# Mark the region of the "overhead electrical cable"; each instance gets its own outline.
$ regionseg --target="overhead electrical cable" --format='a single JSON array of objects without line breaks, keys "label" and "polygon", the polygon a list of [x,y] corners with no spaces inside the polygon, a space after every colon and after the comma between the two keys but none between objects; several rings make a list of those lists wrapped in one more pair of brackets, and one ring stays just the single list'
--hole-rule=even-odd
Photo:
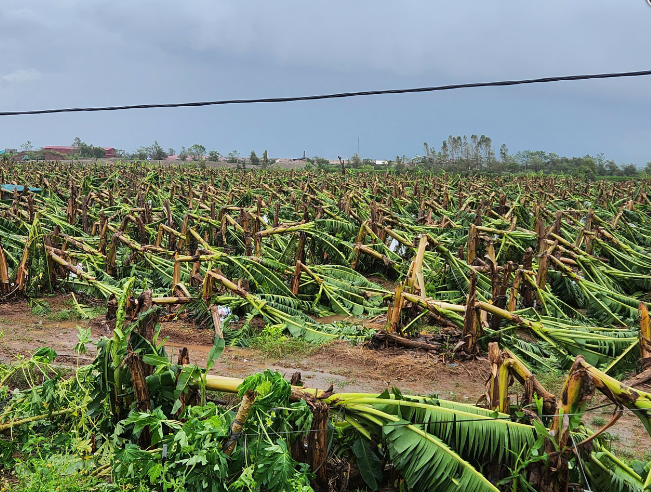
[{"label": "overhead electrical cable", "polygon": [[139,109],[195,107],[242,104],[267,103],[280,103],[344,98],[379,95],[419,93],[483,87],[499,87],[567,81],[620,78],[627,77],[635,77],[651,75],[651,70],[641,71],[548,77],[541,78],[468,83],[428,87],[335,93],[306,96],[247,99],[237,99],[181,103],[147,104],[95,107],[69,108],[19,111],[8,111],[0,112],[0,116],[11,116],[62,113],[112,111]]}]

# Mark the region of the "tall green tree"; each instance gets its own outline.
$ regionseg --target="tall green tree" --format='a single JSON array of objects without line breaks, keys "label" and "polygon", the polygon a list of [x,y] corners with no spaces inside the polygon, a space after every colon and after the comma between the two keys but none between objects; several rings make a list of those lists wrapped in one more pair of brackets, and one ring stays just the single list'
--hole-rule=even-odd
[{"label": "tall green tree", "polygon": [[505,143],[500,146],[500,159],[502,163],[502,164],[507,165],[509,161],[509,150]]},{"label": "tall green tree", "polygon": [[394,166],[396,171],[400,173],[404,171],[406,168],[405,156],[400,157],[402,156],[397,155],[396,157]]},{"label": "tall green tree", "polygon": [[595,159],[596,165],[596,174],[604,176],[606,171],[605,166],[605,157],[604,153],[599,153]]},{"label": "tall green tree", "polygon": [[148,153],[152,160],[161,160],[165,159],[168,155],[164,150],[158,143],[155,139],[153,146],[149,147],[149,151]]},{"label": "tall green tree", "polygon": [[189,147],[187,152],[191,157],[192,155],[193,160],[198,161],[204,156],[206,152],[206,148],[202,145],[198,144],[193,144],[193,145]]},{"label": "tall green tree", "polygon": [[448,146],[448,142],[444,140],[442,143],[441,149],[439,153],[439,159],[440,165],[444,167],[448,166],[450,158]]},{"label": "tall green tree", "polygon": [[622,173],[626,176],[635,176],[638,172],[637,167],[633,164],[622,165]]},{"label": "tall green tree", "polygon": [[480,146],[479,137],[474,133],[471,137],[469,147],[469,157],[471,162],[471,166],[476,169],[481,168],[481,150]]},{"label": "tall green tree", "polygon": [[228,157],[227,162],[232,163],[236,163],[238,162],[239,152],[236,150],[234,150],[228,154]]},{"label": "tall green tree", "polygon": [[464,135],[463,138],[461,150],[461,155],[464,166],[464,170],[470,170],[472,166],[472,157],[471,148],[470,144],[466,135]]},{"label": "tall green tree", "polygon": [[495,159],[494,151],[493,151],[491,138],[486,136],[482,134],[479,138],[478,143],[478,148],[480,156],[480,166],[491,167]]},{"label": "tall green tree", "polygon": [[101,147],[96,147],[90,144],[83,142],[77,137],[75,140],[76,146],[78,150],[77,153],[79,157],[86,158],[104,158],[106,151]]},{"label": "tall green tree", "polygon": [[[142,160],[146,160],[149,156],[149,147],[139,147],[131,156],[135,159]],[[83,150],[81,150],[81,154],[83,155]]]},{"label": "tall green tree", "polygon": [[617,164],[612,160],[608,160],[605,165],[605,170],[606,168],[607,175],[612,176],[617,175],[619,171],[619,168]]},{"label": "tall green tree", "polygon": [[360,156],[356,153],[349,159],[349,162],[350,166],[354,168],[358,168],[362,166],[362,160]]}]

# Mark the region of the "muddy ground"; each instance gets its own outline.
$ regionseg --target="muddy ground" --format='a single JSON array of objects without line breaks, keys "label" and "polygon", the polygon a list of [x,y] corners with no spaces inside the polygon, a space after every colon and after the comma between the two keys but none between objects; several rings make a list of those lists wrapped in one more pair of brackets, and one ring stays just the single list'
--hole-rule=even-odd
[{"label": "muddy ground", "polygon": [[[421,352],[397,348],[375,350],[338,341],[320,347],[309,355],[294,354],[279,360],[253,348],[227,347],[210,373],[234,377],[243,377],[267,369],[278,370],[288,378],[296,371],[301,372],[305,386],[326,390],[331,384],[335,392],[379,392],[396,385],[405,393],[427,395],[436,394],[444,398],[464,402],[474,403],[483,395],[489,371],[486,359],[466,361],[451,361]],[[57,312],[69,308],[70,295],[60,295],[46,299],[52,310],[47,316],[34,315],[27,300],[20,300],[10,303],[0,304],[0,363],[9,363],[19,355],[28,356],[39,347],[48,346],[58,353],[55,363],[66,366],[91,363],[95,355],[95,346],[87,345],[87,354],[78,357],[73,348],[77,340],[77,326],[87,329],[90,325],[93,341],[109,334],[100,319],[79,321],[72,320],[58,321],[51,319]],[[162,322],[160,337],[169,339],[164,343],[168,353],[177,353],[182,346],[189,349],[191,362],[203,365],[212,344],[213,332],[192,327],[191,322],[177,321]],[[639,420],[628,411],[610,430],[611,445],[618,454],[630,459],[651,459],[651,440]],[[595,430],[611,418],[613,406],[592,412],[583,419]],[[562,375],[547,377],[540,374],[540,378],[552,393],[559,390],[563,380]],[[595,407],[608,402],[602,397],[596,395],[587,407]],[[514,393],[510,401],[517,401],[518,395]]]}]

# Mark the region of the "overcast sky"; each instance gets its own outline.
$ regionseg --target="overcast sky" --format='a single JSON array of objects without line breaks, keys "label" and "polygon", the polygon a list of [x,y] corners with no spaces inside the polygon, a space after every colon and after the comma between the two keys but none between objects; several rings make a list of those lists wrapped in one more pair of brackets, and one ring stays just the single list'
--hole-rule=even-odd
[{"label": "overcast sky", "polygon": [[[549,0],[545,2],[496,1],[332,0],[325,2],[282,0],[1,0],[0,5],[0,107],[1,111],[282,96],[412,87],[492,80],[651,69],[651,8],[646,0]],[[511,152],[527,149],[551,151],[568,156],[602,153],[620,163],[643,164],[651,159],[651,78],[569,82],[519,87],[468,89],[446,92],[279,104],[0,117],[0,148],[17,146],[30,139],[35,146],[70,145],[76,135],[88,143],[130,150],[158,141],[164,148],[200,144],[224,154],[236,149],[242,154],[267,149],[270,156],[298,157],[303,154],[348,157],[357,151],[359,136],[361,156],[381,159],[423,153],[423,141],[437,148],[448,135],[483,134],[491,137],[496,148],[505,142]]]}]

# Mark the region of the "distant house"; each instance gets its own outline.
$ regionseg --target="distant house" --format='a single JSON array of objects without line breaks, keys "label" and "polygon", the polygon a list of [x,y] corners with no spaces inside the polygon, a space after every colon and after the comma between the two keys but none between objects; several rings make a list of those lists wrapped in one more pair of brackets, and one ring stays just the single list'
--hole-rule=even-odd
[{"label": "distant house", "polygon": [[71,154],[76,151],[77,151],[78,147],[66,146],[44,146],[42,150],[47,151],[56,152],[67,155]]},{"label": "distant house", "polygon": [[[77,151],[78,149],[77,147],[69,146],[46,146],[41,149],[45,151],[55,152],[67,155],[69,155]],[[105,154],[105,158],[111,158],[116,157],[115,148],[107,147],[103,147]]]}]

